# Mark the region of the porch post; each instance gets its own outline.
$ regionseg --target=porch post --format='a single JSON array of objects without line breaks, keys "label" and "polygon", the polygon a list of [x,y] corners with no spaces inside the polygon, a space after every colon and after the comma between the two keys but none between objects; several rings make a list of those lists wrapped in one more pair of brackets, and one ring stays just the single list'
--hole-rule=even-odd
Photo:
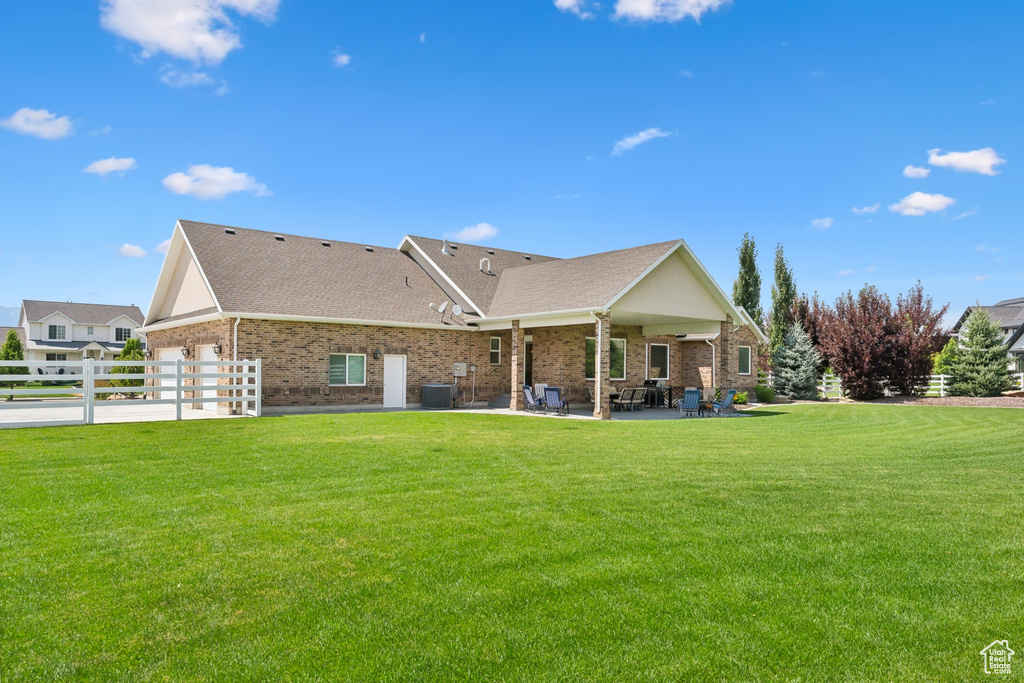
[{"label": "porch post", "polygon": [[523,379],[522,360],[522,354],[524,350],[524,337],[519,320],[512,320],[511,356],[511,395],[510,410],[519,411],[523,409],[522,384]]},{"label": "porch post", "polygon": [[612,392],[612,388],[608,378],[610,374],[610,338],[611,332],[610,313],[599,313],[595,315],[597,319],[595,326],[596,357],[595,362],[595,394],[594,417],[602,419],[610,419],[611,415],[610,396]]}]

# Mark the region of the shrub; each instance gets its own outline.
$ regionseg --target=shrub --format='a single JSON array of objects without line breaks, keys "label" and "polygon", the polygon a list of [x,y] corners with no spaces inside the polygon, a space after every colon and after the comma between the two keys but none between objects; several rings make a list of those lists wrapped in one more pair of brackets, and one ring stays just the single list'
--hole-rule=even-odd
[{"label": "shrub", "polygon": [[[142,349],[140,339],[132,338],[127,340],[121,354],[115,359],[126,361],[145,361],[145,355]],[[146,372],[144,363],[111,367],[110,375],[127,374],[140,374]],[[137,379],[116,379],[112,377],[109,384],[113,387],[142,387],[145,380]]]},{"label": "shrub", "polygon": [[[0,361],[24,361],[22,344],[15,330],[11,329],[8,333],[6,339],[0,349]],[[8,367],[0,366],[0,375],[27,375],[31,373],[27,367]],[[17,383],[15,382],[4,382],[2,385],[13,388]],[[8,396],[8,400],[13,400],[13,396]]]},{"label": "shrub", "polygon": [[774,373],[773,377],[774,387],[777,393],[797,400],[816,400],[818,396],[818,369],[822,362],[820,355],[814,348],[807,333],[800,324],[793,323],[784,339],[782,347],[778,350],[773,359]]},{"label": "shrub", "polygon": [[972,312],[962,330],[962,342],[950,372],[953,378],[950,388],[951,395],[976,397],[997,396],[1002,392],[1010,390],[1011,382],[1007,349],[1003,342],[999,327],[993,323],[986,311],[976,307]]},{"label": "shrub", "polygon": [[888,382],[890,390],[901,395],[920,396],[926,393],[933,366],[932,355],[941,349],[944,335],[940,324],[948,309],[948,304],[939,310],[935,310],[932,299],[924,295],[922,286],[919,281],[906,295],[900,295],[897,299],[894,315],[898,330],[891,352]]},{"label": "shrub", "polygon": [[755,390],[758,403],[772,403],[775,398],[775,391],[770,387],[758,385]]},{"label": "shrub", "polygon": [[952,369],[957,359],[959,348],[959,341],[956,339],[950,339],[940,351],[932,355],[932,373],[936,375],[948,375],[952,373]]},{"label": "shrub", "polygon": [[744,405],[748,403],[748,392],[737,392],[734,397],[734,403],[738,405]]},{"label": "shrub", "polygon": [[819,375],[825,374],[829,364],[829,360],[821,346],[821,338],[828,312],[828,308],[815,293],[812,298],[804,294],[799,296],[794,300],[792,314],[794,322],[800,324],[808,335],[812,345],[822,357],[817,370]]}]

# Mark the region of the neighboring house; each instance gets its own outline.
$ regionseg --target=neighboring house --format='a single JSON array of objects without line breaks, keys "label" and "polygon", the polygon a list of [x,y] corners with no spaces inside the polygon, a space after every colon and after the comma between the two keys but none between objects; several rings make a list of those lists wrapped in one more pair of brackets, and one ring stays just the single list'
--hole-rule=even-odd
[{"label": "neighboring house", "polygon": [[978,309],[987,312],[994,323],[999,326],[1003,334],[1003,339],[1009,351],[1009,359],[1010,369],[1015,372],[1024,372],[1024,297],[1001,301],[992,306],[969,306],[953,328],[954,336],[958,336],[961,328],[973,310]]},{"label": "neighboring house", "polygon": [[[83,360],[89,358],[97,360],[112,360],[120,354],[127,339],[140,336],[137,331],[145,319],[141,311],[136,305],[126,306],[25,300],[22,304],[19,319],[19,327],[25,350],[25,360],[52,363],[54,369],[59,368],[61,362]],[[78,374],[72,369],[67,369],[70,374]]]},{"label": "neighboring house", "polygon": [[468,401],[485,402],[507,394],[514,409],[521,408],[521,384],[547,383],[566,389],[572,403],[586,403],[589,389],[595,393],[595,415],[609,416],[609,394],[623,387],[640,386],[646,379],[663,379],[669,387],[721,387],[752,391],[756,384],[758,346],[767,340],[743,309],[735,307],[682,240],[563,260],[538,255],[418,237],[405,237],[397,249],[339,242],[186,221],[177,222],[144,327],[154,359],[263,360],[264,410],[340,410],[356,406],[398,408],[419,406],[423,384],[458,382]]}]

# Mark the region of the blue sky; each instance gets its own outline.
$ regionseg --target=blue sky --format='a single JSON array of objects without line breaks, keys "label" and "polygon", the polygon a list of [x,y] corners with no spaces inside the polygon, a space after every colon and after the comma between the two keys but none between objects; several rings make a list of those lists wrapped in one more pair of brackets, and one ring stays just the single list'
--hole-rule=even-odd
[{"label": "blue sky", "polygon": [[178,217],[394,247],[404,233],[441,237],[465,229],[492,246],[570,256],[684,237],[723,287],[731,292],[739,240],[748,230],[758,242],[767,302],[774,244],[783,242],[801,290],[829,298],[869,282],[894,295],[921,279],[928,293],[954,308],[1024,295],[1022,162],[1024,2],[773,2],[749,0],[515,0],[357,3],[284,0],[93,0],[66,4],[49,1],[9,4],[0,31],[0,305],[15,306],[24,298],[148,304],[163,259],[158,249]]}]

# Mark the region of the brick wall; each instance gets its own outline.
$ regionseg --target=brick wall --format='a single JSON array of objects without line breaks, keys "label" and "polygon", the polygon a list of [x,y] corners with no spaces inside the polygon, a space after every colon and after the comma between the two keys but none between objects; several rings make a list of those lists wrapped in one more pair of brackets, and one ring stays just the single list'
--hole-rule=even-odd
[{"label": "brick wall", "polygon": [[[422,384],[453,382],[453,363],[462,362],[476,366],[476,401],[481,402],[510,391],[510,332],[485,333],[462,330],[439,330],[256,320],[241,320],[238,331],[239,359],[263,359],[264,407],[311,406],[381,405],[383,401],[383,359],[373,359],[373,351],[407,356],[407,403],[420,404]],[[230,360],[234,320],[206,323],[150,333],[149,344],[152,349],[220,343],[222,347],[221,359]],[[366,386],[340,387],[327,386],[330,353],[357,353],[366,355]],[[490,365],[490,336],[502,338],[501,365]],[[459,381],[469,400],[472,396],[472,372]]]},{"label": "brick wall", "polygon": [[[375,360],[372,353],[407,355],[407,403],[420,404],[422,384],[453,381],[452,367],[457,361],[476,366],[476,402],[483,402],[511,391],[511,332],[474,332],[462,330],[432,330],[300,322],[243,320],[238,329],[239,359],[263,359],[264,407],[380,406],[383,402],[383,358]],[[594,324],[523,329],[524,334],[532,336],[533,382],[565,387],[573,404],[586,402],[586,389],[595,383],[585,378],[585,338],[595,336]],[[678,342],[674,336],[643,337],[641,327],[612,325],[611,338],[626,338],[626,379],[610,381],[612,389],[641,385],[647,377],[647,343],[669,344],[670,365],[669,386],[711,389],[711,348],[703,342]],[[717,381],[720,387],[751,391],[756,383],[756,342],[746,327],[732,332],[732,323],[723,323],[723,335],[716,341]],[[234,320],[210,322],[150,333],[148,344],[151,349],[188,347],[194,354],[196,345],[221,344],[221,360],[231,360]],[[330,353],[357,353],[366,355],[366,385],[358,387],[328,387],[328,358]],[[738,346],[751,345],[754,362],[751,376],[738,376]],[[501,364],[490,365],[490,338],[494,335],[501,339]],[[459,383],[470,398],[473,373]]]}]

